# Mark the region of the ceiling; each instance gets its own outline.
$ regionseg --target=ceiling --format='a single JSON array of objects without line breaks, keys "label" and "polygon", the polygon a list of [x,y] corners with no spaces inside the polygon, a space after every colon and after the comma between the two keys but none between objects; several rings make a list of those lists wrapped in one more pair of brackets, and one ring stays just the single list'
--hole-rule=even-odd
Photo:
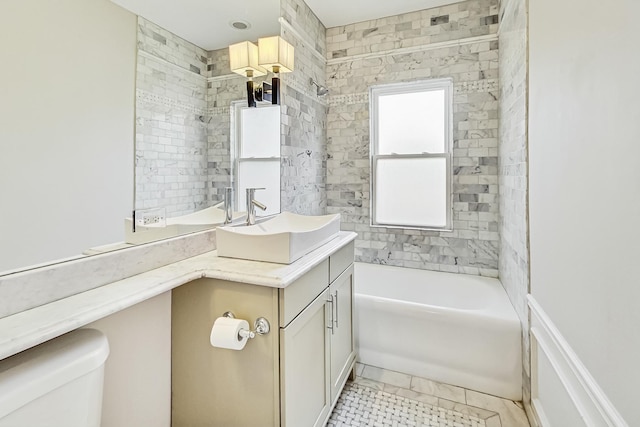
[{"label": "ceiling", "polygon": [[[213,50],[223,48],[233,43],[245,40],[255,40],[262,36],[279,34],[280,0],[232,0],[227,2],[207,0],[110,0],[136,14],[142,16],[158,25],[206,50]],[[327,28],[445,5],[454,3],[460,0],[404,0],[382,1],[360,0],[305,0],[318,17]],[[250,24],[250,28],[243,30],[234,29],[230,24],[235,21],[243,21]]]},{"label": "ceiling", "polygon": [[369,0],[304,0],[327,28],[390,16],[406,13],[419,10],[428,9],[458,2],[461,0],[379,0],[375,1]]}]

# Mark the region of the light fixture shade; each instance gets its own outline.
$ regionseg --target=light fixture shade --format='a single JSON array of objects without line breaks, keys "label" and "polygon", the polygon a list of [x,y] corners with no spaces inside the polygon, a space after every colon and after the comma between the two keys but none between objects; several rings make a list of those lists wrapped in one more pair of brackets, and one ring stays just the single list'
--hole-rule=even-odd
[{"label": "light fixture shade", "polygon": [[258,38],[259,65],[273,72],[274,67],[278,67],[280,73],[288,72],[292,72],[294,68],[294,47],[279,36],[271,36],[273,37]]},{"label": "light fixture shade", "polygon": [[230,68],[232,72],[245,76],[252,76],[254,77],[266,75],[267,71],[258,64],[258,46],[248,41],[235,44],[229,46]]}]

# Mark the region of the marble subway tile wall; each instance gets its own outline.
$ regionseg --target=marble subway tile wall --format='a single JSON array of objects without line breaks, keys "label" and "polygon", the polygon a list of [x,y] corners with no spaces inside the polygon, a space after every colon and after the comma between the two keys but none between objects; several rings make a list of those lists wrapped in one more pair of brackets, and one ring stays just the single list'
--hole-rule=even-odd
[{"label": "marble subway tile wall", "polygon": [[209,77],[207,85],[208,127],[208,145],[207,164],[209,172],[208,179],[210,200],[223,200],[225,187],[232,186],[231,143],[231,102],[244,99],[246,88],[246,79],[239,75],[232,73],[229,67],[229,60],[228,47],[208,52],[207,73]]},{"label": "marble subway tile wall", "polygon": [[281,175],[281,210],[314,215],[324,214],[326,210],[326,126],[327,106],[326,99],[317,96],[315,87],[308,82],[312,78],[321,85],[325,85],[325,75],[326,29],[307,5],[301,0],[281,0],[281,36],[295,47],[295,70],[291,73],[282,74],[283,96],[281,106],[282,154]]},{"label": "marble subway tile wall", "polygon": [[[423,269],[497,277],[499,244],[498,155],[498,100],[499,96],[498,55],[498,0],[472,0],[447,6],[327,29],[327,85],[331,92],[327,122],[327,212],[342,214],[343,229],[357,231],[359,236],[356,242],[356,259],[362,262],[377,263]],[[450,76],[454,81],[454,121],[452,178],[453,198],[453,232],[409,230],[370,227],[370,186],[368,90],[370,86],[385,83],[402,82]]]},{"label": "marble subway tile wall", "polygon": [[135,209],[164,207],[168,217],[190,213],[208,206],[207,183],[207,115],[206,80],[207,52],[167,31],[147,20],[138,18],[138,54],[136,92],[136,163],[135,168],[136,184]]},{"label": "marble subway tile wall", "polygon": [[500,135],[499,158],[500,219],[499,225],[500,237],[499,270],[501,281],[523,325],[523,366],[524,402],[530,402],[530,369],[529,316],[526,297],[529,292],[528,224],[527,209],[528,178],[527,167],[528,158],[527,129],[527,7],[526,0],[503,0],[501,4],[501,24],[499,36],[500,46]]}]

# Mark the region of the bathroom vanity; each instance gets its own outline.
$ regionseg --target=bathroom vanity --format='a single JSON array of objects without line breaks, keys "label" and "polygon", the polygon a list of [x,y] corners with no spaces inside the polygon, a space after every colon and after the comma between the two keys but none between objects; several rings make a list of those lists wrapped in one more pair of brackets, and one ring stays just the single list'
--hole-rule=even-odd
[{"label": "bathroom vanity", "polygon": [[[202,278],[174,289],[172,297],[172,423],[174,427],[200,425],[240,426],[282,426],[295,427],[324,425],[348,377],[354,373],[355,353],[352,318],[353,286],[354,233],[341,233],[340,237],[287,266],[244,260],[229,260],[224,278]],[[247,320],[253,330],[254,319],[265,317],[270,324],[270,332],[248,340],[244,349],[238,351],[212,347],[209,341],[212,324],[226,312],[232,312],[236,318]],[[242,280],[242,276],[258,271],[251,280]],[[282,277],[284,271],[295,280]]]},{"label": "bathroom vanity", "polygon": [[[227,393],[223,390],[218,395],[208,394],[203,408],[223,401],[221,412],[260,413],[259,422],[247,425],[276,425],[287,422],[280,415],[280,385],[286,386],[284,373],[294,371],[281,369],[281,352],[271,352],[269,370],[264,362],[254,369],[250,352],[267,345],[280,349],[280,301],[281,289],[284,307],[292,307],[297,282],[326,261],[331,271],[340,273],[336,265],[339,251],[352,244],[357,234],[342,231],[333,239],[289,265],[250,261],[219,257],[215,250],[215,230],[187,235],[6,276],[0,277],[0,299],[4,302],[0,308],[0,360],[76,329],[84,327],[102,319],[116,321],[118,336],[127,347],[114,346],[111,356],[112,362],[119,358],[105,382],[113,400],[105,402],[104,412],[118,419],[103,421],[103,425],[121,426],[125,420],[139,420],[138,425],[170,426],[172,414],[167,410],[170,400],[170,371],[170,337],[166,337],[166,354],[164,331],[171,318],[171,301],[163,296],[175,289],[185,288],[204,279],[236,284],[234,293],[243,287],[270,292],[271,304],[277,304],[277,315],[269,319],[272,329],[270,334],[252,339],[242,351],[214,349],[209,345],[209,336],[214,319],[227,310],[235,310],[237,318],[247,318],[252,324],[257,316],[264,316],[273,306],[259,304],[259,310],[247,313],[244,308],[224,307],[219,309],[201,301],[192,302],[191,309],[203,303],[211,313],[210,321],[203,325],[192,324],[188,335],[203,329],[202,344],[206,350],[228,352],[230,363],[223,373],[233,379]],[[305,378],[304,390],[291,398],[291,402],[312,395],[310,382]],[[243,386],[241,402],[233,401],[231,392],[236,382]],[[349,307],[340,300],[337,305],[337,327],[342,327],[344,307]],[[140,387],[132,386],[131,381],[142,382],[155,389],[153,393],[140,392]],[[146,322],[144,318],[131,318],[131,314],[139,315],[144,304],[143,315],[153,313],[156,323]],[[265,381],[271,381],[273,388],[266,394],[256,398],[256,389],[264,390]],[[224,366],[224,358],[209,358],[207,363]],[[311,355],[324,354],[326,347],[311,347]],[[329,284],[338,280],[327,274],[326,285],[318,293],[324,293]],[[324,315],[328,325],[332,304],[327,302]],[[331,365],[326,357],[322,372],[326,375]],[[121,326],[124,320],[135,323],[125,330]],[[350,266],[354,256],[351,248],[346,261]],[[212,378],[209,384],[221,383],[224,378]],[[300,325],[294,321],[301,317],[294,314],[290,326]],[[337,340],[330,341],[336,356]],[[203,370],[193,373],[199,382]],[[346,377],[351,370],[350,365],[342,371]],[[235,370],[233,363],[238,363],[243,371]],[[130,408],[128,403],[136,401],[136,408]],[[344,298],[343,292],[339,289],[337,297]],[[307,359],[304,371],[311,364]],[[156,369],[166,363],[168,368]],[[262,411],[267,404],[270,412]],[[333,363],[333,369],[338,369],[338,363]],[[218,425],[210,421],[204,425]]]}]

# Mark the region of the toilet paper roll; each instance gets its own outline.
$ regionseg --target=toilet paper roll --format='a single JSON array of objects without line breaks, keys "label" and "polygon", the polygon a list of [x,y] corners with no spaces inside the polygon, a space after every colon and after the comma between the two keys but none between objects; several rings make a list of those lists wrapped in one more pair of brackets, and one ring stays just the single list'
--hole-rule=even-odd
[{"label": "toilet paper roll", "polygon": [[218,317],[215,321],[210,334],[210,342],[213,347],[225,348],[235,350],[242,350],[245,346],[248,339],[247,337],[241,337],[239,333],[241,329],[249,331],[249,324],[246,320],[222,317]]}]

